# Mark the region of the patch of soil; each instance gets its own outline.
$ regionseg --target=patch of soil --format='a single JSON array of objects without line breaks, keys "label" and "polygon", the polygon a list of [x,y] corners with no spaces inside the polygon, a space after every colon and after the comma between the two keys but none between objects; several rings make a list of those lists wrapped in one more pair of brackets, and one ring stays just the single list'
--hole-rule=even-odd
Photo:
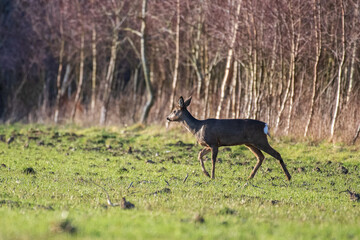
[{"label": "patch of soil", "polygon": [[339,172],[343,174],[348,174],[349,170],[348,172],[348,169],[343,166],[340,166],[338,169]]},{"label": "patch of soil", "polygon": [[219,213],[222,215],[232,215],[236,214],[236,211],[233,209],[231,209],[227,207],[226,207],[222,209],[221,209]]},{"label": "patch of soil", "polygon": [[223,152],[231,152],[232,151],[230,147],[225,147],[224,149],[223,147]]},{"label": "patch of soil", "polygon": [[181,141],[176,142],[175,144],[171,143],[167,144],[167,146],[172,146],[185,147],[189,148],[188,150],[192,148],[194,145],[192,144],[187,144]]},{"label": "patch of soil", "polygon": [[312,170],[315,172],[321,173],[322,172],[320,168],[318,167],[316,167]]},{"label": "patch of soil", "polygon": [[54,210],[53,207],[50,206],[40,205],[29,203],[17,201],[7,200],[0,200],[0,207],[3,207],[1,206],[6,205],[13,208],[25,207],[35,209],[41,209],[50,210]]},{"label": "patch of soil", "polygon": [[15,139],[14,136],[11,136],[11,138],[10,136],[6,142],[8,145],[12,143],[14,140]]},{"label": "patch of soil", "polygon": [[73,225],[69,219],[66,219],[58,223],[53,224],[51,227],[51,231],[55,233],[60,233],[67,232],[65,233],[75,234],[77,232],[77,228]]},{"label": "patch of soil", "polygon": [[28,140],[38,140],[39,138],[40,137],[32,136],[28,136]]},{"label": "patch of soil", "polygon": [[162,194],[167,193],[171,193],[171,190],[168,188],[164,188],[162,189],[157,191],[151,194],[152,195]]},{"label": "patch of soil", "polygon": [[25,168],[23,171],[23,173],[29,175],[30,174],[34,174],[32,175],[36,174],[36,171],[31,167],[27,167],[29,168]]},{"label": "patch of soil", "polygon": [[118,171],[118,173],[123,173],[128,172],[128,169],[127,169],[123,167],[124,168],[120,168]]},{"label": "patch of soil", "polygon": [[349,196],[350,200],[353,201],[360,201],[360,194],[357,193],[349,190],[346,190],[339,193],[346,192],[350,195]]},{"label": "patch of soil", "polygon": [[58,138],[60,136],[58,132],[54,132],[54,133],[51,138],[54,139]]},{"label": "patch of soil", "polygon": [[148,160],[144,163],[151,164],[155,164],[155,162],[151,160]]},{"label": "patch of soil", "polygon": [[123,197],[121,201],[120,206],[122,209],[131,209],[135,207],[135,205],[130,202],[126,201],[125,197]]},{"label": "patch of soil", "polygon": [[305,168],[303,167],[299,167],[298,169],[297,167],[297,172],[301,173],[304,172],[305,172]]},{"label": "patch of soil", "polygon": [[127,152],[128,154],[132,154],[133,153],[132,148],[133,147],[129,147]]},{"label": "patch of soil", "polygon": [[200,214],[196,214],[194,218],[194,222],[197,223],[204,223],[205,221],[204,217]]},{"label": "patch of soil", "polygon": [[158,172],[163,172],[168,170],[164,167],[163,167],[159,169]]}]

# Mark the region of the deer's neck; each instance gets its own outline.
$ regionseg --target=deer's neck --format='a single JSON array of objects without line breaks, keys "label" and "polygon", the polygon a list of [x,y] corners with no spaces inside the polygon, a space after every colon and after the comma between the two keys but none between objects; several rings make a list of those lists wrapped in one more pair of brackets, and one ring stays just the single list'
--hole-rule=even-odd
[{"label": "deer's neck", "polygon": [[201,121],[193,117],[190,113],[190,112],[187,111],[183,114],[185,114],[185,118],[184,116],[182,123],[187,130],[193,134],[200,130],[201,126]]}]

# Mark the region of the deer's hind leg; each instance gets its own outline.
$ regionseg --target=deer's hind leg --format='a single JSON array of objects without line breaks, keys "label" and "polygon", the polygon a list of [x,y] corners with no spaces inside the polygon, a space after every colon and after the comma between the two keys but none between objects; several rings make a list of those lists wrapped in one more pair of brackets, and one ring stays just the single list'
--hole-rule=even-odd
[{"label": "deer's hind leg", "polygon": [[202,169],[203,173],[207,176],[210,177],[209,173],[206,170],[204,165],[203,156],[204,156],[211,151],[211,148],[205,148],[201,150],[198,155],[198,158],[200,162]]},{"label": "deer's hind leg", "polygon": [[257,162],[251,173],[248,178],[248,179],[252,179],[255,175],[258,170],[262,164],[262,163],[265,158],[261,151],[257,148],[251,145],[247,144],[245,146],[256,156],[257,160]]},{"label": "deer's hind leg", "polygon": [[267,140],[261,144],[256,145],[256,147],[272,156],[278,160],[286,176],[286,177],[289,181],[291,180],[291,176],[287,169],[285,164],[280,154],[274,149],[270,146]]}]

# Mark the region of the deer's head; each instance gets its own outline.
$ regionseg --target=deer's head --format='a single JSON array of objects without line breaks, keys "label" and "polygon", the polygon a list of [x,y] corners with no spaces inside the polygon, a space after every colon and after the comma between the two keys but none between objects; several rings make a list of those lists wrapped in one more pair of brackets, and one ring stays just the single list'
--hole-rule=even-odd
[{"label": "deer's head", "polygon": [[185,102],[184,100],[182,96],[181,96],[178,101],[178,105],[174,107],[174,108],[171,112],[167,117],[167,120],[170,121],[179,121],[183,120],[183,115],[186,111],[187,113],[187,107],[190,105],[191,101],[191,97],[189,97]]}]

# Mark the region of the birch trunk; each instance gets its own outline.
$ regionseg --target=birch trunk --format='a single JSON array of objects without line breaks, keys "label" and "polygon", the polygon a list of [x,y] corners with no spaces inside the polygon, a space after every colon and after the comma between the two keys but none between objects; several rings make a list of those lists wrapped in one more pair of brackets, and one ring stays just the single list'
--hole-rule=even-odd
[{"label": "birch trunk", "polygon": [[312,94],[310,106],[310,109],[307,122],[305,127],[304,136],[305,137],[307,137],[308,132],[309,128],[311,125],[312,118],[314,113],[314,106],[316,94],[317,77],[318,71],[318,67],[321,53],[322,49],[321,30],[321,24],[320,26],[321,21],[320,2],[319,4],[318,0],[313,0],[314,21],[314,25],[315,39],[316,40],[315,45],[316,56],[314,65],[313,76]]},{"label": "birch trunk", "polygon": [[[298,52],[299,41],[299,37],[295,35],[295,21],[292,15],[291,22],[291,27],[292,35],[291,40],[292,38],[291,51],[290,75],[291,81],[291,88],[289,102],[289,112],[287,118],[287,124],[285,128],[285,133],[288,134],[290,129],[291,120],[293,109],[294,102],[295,84],[295,77],[296,59]],[[299,30],[301,25],[301,20],[299,20]]]},{"label": "birch trunk", "polygon": [[234,26],[232,30],[232,37],[229,48],[228,53],[226,64],[225,71],[221,87],[221,94],[216,115],[216,118],[220,118],[222,107],[224,101],[225,95],[226,85],[227,85],[230,67],[232,60],[233,52],[237,34],[238,24],[238,17],[239,17],[242,0],[239,0],[238,3],[235,17],[234,22]]},{"label": "birch trunk", "polygon": [[63,27],[62,14],[60,14],[60,30],[61,40],[60,44],[59,63],[57,77],[57,82],[56,80],[57,86],[57,93],[56,98],[55,109],[54,120],[55,124],[57,124],[59,120],[59,107],[61,95],[60,93],[61,85],[61,76],[63,65],[64,46],[64,40]]},{"label": "birch trunk", "polygon": [[197,96],[199,100],[201,98],[200,93],[201,95],[201,91],[203,79],[204,78],[201,70],[200,59],[199,61],[200,55],[200,42],[202,26],[202,14],[199,14],[199,17],[197,27],[196,39],[195,48],[194,59],[195,69],[197,76],[197,81],[198,79],[197,86]]},{"label": "birch trunk", "polygon": [[147,96],[147,101],[144,107],[141,117],[140,121],[142,124],[146,123],[150,110],[153,105],[154,101],[154,96],[152,86],[150,79],[150,75],[147,64],[145,38],[146,22],[147,0],[143,0],[142,4],[141,19],[141,21],[142,19],[140,36],[141,38],[140,42],[141,46],[141,59],[145,82],[146,86]]},{"label": "birch trunk", "polygon": [[234,118],[240,118],[241,114],[241,110],[242,106],[241,103],[242,87],[242,82],[241,69],[241,65],[239,62],[237,68],[238,69],[237,72],[238,78],[237,76],[238,81],[237,86],[238,84],[237,102],[237,106],[236,117]]},{"label": "birch trunk", "polygon": [[210,77],[211,71],[208,61],[208,45],[207,38],[205,38],[204,41],[204,56],[205,74],[205,79],[204,77],[205,83],[205,97],[204,108],[202,118],[205,119],[207,118],[209,101],[210,86],[210,82],[211,76]]},{"label": "birch trunk", "polygon": [[231,94],[232,98],[231,111],[231,118],[236,118],[236,92],[237,74],[237,68],[238,64],[237,61],[234,61],[233,72],[233,76],[231,86]]},{"label": "birch trunk", "polygon": [[345,60],[346,51],[345,40],[345,18],[344,5],[343,0],[341,0],[341,29],[342,33],[341,37],[342,51],[341,60],[338,68],[337,81],[337,87],[336,98],[335,107],[332,119],[330,133],[331,139],[333,139],[335,131],[337,118],[338,118],[338,114],[340,105],[341,90],[342,70]]},{"label": "birch trunk", "polygon": [[[355,37],[353,44],[352,48],[351,63],[350,70],[349,83],[346,96],[346,104],[348,104],[349,103],[352,91],[354,79],[354,71],[355,67],[356,57],[358,42],[358,38]],[[359,10],[358,1],[354,1],[354,17],[352,29],[355,29],[357,24],[359,24]]]},{"label": "birch trunk", "polygon": [[110,98],[110,95],[113,78],[115,69],[116,61],[116,57],[118,42],[118,30],[119,18],[117,14],[116,13],[115,20],[115,25],[113,31],[111,50],[111,52],[109,64],[106,76],[104,90],[103,98],[100,115],[100,119],[99,123],[100,125],[104,125],[106,123],[108,106]]},{"label": "birch trunk", "polygon": [[291,79],[289,76],[288,80],[284,96],[283,97],[281,102],[280,109],[279,109],[276,121],[275,127],[276,131],[277,131],[280,124],[281,116],[284,110],[286,102],[287,101],[289,92],[290,92]]},{"label": "birch trunk", "polygon": [[169,107],[170,111],[173,109],[174,105],[174,101],[176,90],[177,83],[178,77],[179,58],[179,45],[180,45],[179,41],[180,23],[180,0],[177,0],[176,3],[177,15],[176,32],[175,51],[175,61],[173,79],[172,86],[172,90],[170,99],[170,103]]},{"label": "birch trunk", "polygon": [[96,30],[95,23],[93,23],[92,30],[92,68],[93,66],[92,73],[92,79],[91,98],[91,111],[93,115],[95,112],[96,94],[96,81],[97,63],[97,49],[96,38],[97,38],[96,34]]},{"label": "birch trunk", "polygon": [[84,42],[85,34],[83,29],[81,36],[80,56],[80,65],[79,76],[79,80],[77,88],[77,90],[73,107],[71,114],[71,120],[73,123],[76,113],[76,111],[78,107],[80,101],[80,97],[82,89],[83,82],[84,68]]}]

